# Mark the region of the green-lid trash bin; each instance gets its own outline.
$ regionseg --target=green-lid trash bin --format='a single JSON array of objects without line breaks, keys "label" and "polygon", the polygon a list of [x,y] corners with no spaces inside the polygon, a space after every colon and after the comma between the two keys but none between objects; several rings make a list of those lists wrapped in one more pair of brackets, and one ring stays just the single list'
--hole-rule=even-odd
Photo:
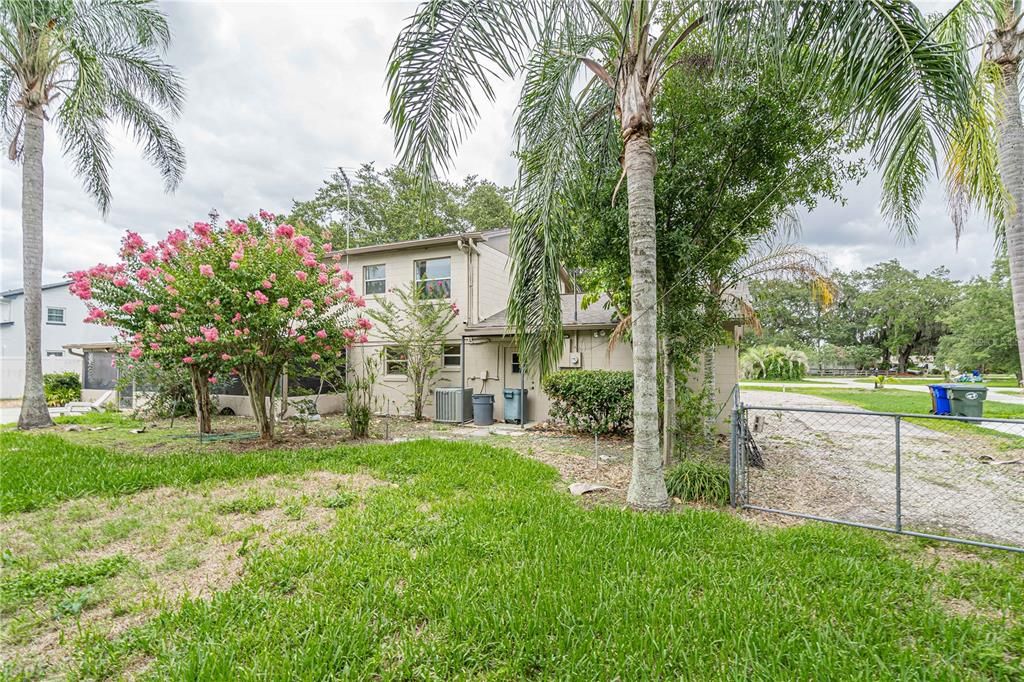
[{"label": "green-lid trash bin", "polygon": [[987,395],[987,388],[968,385],[953,384],[947,386],[952,415],[959,416],[979,418],[983,417],[983,404]]}]

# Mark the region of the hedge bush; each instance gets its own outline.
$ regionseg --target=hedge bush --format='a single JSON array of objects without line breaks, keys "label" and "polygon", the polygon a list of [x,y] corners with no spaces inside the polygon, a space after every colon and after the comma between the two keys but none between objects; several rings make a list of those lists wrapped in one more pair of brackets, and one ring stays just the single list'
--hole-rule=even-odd
[{"label": "hedge bush", "polygon": [[82,385],[78,373],[73,372],[45,374],[43,378],[45,398],[49,406],[61,406],[71,402],[81,400]]},{"label": "hedge bush", "polygon": [[633,411],[633,374],[627,371],[589,370],[566,370],[550,374],[543,380],[543,388],[553,402],[550,413],[553,418],[575,430],[602,435],[627,433],[632,429]]}]

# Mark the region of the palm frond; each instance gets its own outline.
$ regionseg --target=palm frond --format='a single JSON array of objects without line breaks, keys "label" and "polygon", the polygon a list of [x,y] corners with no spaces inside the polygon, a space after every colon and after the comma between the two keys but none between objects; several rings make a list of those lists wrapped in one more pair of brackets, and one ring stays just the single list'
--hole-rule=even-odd
[{"label": "palm frond", "polygon": [[534,2],[508,3],[497,0],[430,0],[419,8],[400,33],[391,51],[386,79],[390,105],[386,118],[395,132],[397,149],[402,162],[425,178],[448,169],[458,147],[475,126],[480,114],[476,103],[478,93],[494,101],[494,80],[514,77],[528,52],[538,6]]},{"label": "palm frond", "polygon": [[171,191],[181,183],[185,168],[185,155],[183,147],[174,135],[167,122],[154,108],[137,97],[129,89],[119,89],[111,93],[110,106],[111,111],[133,135],[135,139],[142,147],[144,157],[156,167],[164,178],[166,190]]}]

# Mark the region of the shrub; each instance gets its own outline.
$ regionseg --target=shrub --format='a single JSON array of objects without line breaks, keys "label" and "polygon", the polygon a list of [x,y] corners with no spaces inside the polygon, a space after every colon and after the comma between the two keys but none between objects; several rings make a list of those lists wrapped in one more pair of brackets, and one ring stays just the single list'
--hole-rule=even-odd
[{"label": "shrub", "polygon": [[553,402],[550,413],[553,418],[564,423],[571,429],[597,434],[619,434],[628,432],[632,429],[633,409],[633,374],[627,371],[587,370],[566,370],[550,374],[543,380],[543,388]]},{"label": "shrub", "polygon": [[45,398],[49,406],[60,406],[75,401],[81,400],[82,384],[77,372],[63,372],[47,374],[43,376]]},{"label": "shrub", "polygon": [[741,370],[744,378],[759,380],[769,379],[798,380],[804,377],[808,368],[807,354],[789,347],[765,346],[757,346],[745,351],[741,359]]},{"label": "shrub", "polygon": [[682,461],[666,474],[666,486],[670,495],[686,501],[695,501],[722,506],[728,504],[730,498],[729,489],[729,472],[727,466],[699,459],[688,459]]}]

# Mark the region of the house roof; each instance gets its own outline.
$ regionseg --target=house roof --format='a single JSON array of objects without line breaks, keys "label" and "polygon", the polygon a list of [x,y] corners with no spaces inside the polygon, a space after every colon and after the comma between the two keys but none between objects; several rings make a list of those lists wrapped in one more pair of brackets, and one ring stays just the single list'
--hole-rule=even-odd
[{"label": "house roof", "polygon": [[[560,298],[562,323],[564,329],[600,329],[613,328],[618,324],[619,320],[607,297],[603,294],[593,303],[584,310],[579,304],[581,296],[572,294],[562,294]],[[507,308],[474,324],[465,326],[466,334],[481,336],[509,333],[507,317]]]},{"label": "house roof", "polygon": [[[0,293],[0,298],[12,298],[24,294],[24,288],[16,288],[1,292]],[[51,283],[42,285],[41,290],[47,290],[69,286],[71,282],[69,281],[60,281],[62,282]]]},{"label": "house roof", "polygon": [[355,255],[370,253],[436,246],[451,244],[470,239],[483,241],[487,238],[483,232],[468,232],[427,238],[355,247],[338,251],[342,255]]}]

